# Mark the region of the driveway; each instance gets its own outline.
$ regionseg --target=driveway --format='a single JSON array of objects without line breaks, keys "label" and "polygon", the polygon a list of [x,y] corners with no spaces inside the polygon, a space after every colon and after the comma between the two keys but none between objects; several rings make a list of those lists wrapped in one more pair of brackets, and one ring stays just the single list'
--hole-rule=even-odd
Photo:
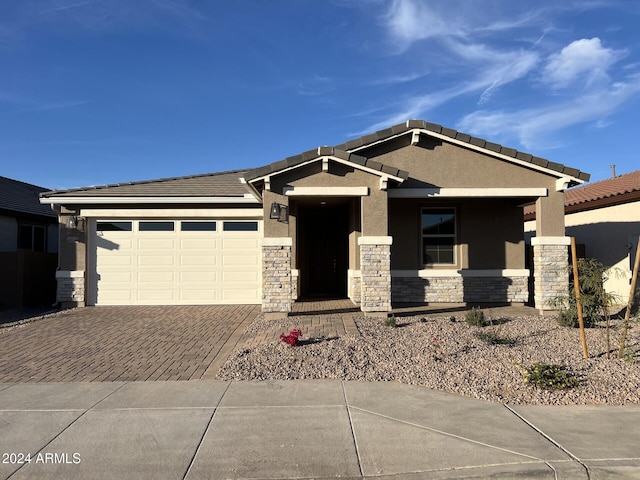
[{"label": "driveway", "polygon": [[35,322],[0,330],[0,382],[134,381],[155,380],[183,380],[213,378],[248,326],[260,311],[258,305],[225,305],[221,306],[145,306],[91,307],[68,310]]}]

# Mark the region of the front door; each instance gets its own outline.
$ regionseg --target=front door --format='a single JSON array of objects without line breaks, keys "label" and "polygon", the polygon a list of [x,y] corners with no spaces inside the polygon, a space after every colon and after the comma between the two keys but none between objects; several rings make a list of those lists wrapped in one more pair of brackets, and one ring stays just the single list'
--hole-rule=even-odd
[{"label": "front door", "polygon": [[348,248],[348,210],[346,205],[338,205],[334,206],[322,205],[318,207],[311,206],[300,209],[300,237],[298,256],[298,264],[300,268],[302,294],[310,296],[328,296],[345,297],[347,284]]}]

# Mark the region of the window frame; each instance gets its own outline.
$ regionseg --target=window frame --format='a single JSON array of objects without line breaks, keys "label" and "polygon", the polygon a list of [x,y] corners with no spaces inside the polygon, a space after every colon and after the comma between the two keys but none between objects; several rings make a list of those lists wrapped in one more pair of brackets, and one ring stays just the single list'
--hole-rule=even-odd
[{"label": "window frame", "polygon": [[[48,252],[48,226],[36,223],[23,222],[19,222],[18,227],[17,250],[23,250],[46,253]],[[42,248],[36,249],[36,229],[42,233]],[[23,230],[23,229],[29,229],[30,233],[28,237],[29,242],[29,246],[23,246],[25,238]]]},{"label": "window frame", "polygon": [[[458,265],[458,210],[457,206],[445,205],[439,206],[421,206],[419,213],[419,240],[420,262],[423,267],[446,267],[450,268]],[[424,234],[423,215],[427,210],[451,210],[453,213],[453,226],[454,230],[452,234]],[[452,263],[432,263],[426,262],[424,243],[424,238],[450,238],[453,240],[452,249]]]}]

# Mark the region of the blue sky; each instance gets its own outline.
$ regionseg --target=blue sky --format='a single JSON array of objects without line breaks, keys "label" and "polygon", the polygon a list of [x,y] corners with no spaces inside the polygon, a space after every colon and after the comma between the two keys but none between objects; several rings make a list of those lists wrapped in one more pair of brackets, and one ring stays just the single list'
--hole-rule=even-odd
[{"label": "blue sky", "polygon": [[640,129],[640,2],[633,0],[534,1],[492,0],[249,0],[220,1],[192,0],[1,0],[0,15],[0,175],[52,188],[66,188],[187,175],[260,166],[321,145],[331,145],[417,117],[590,172],[594,181],[609,177],[612,163],[620,174],[640,168],[637,141]]}]

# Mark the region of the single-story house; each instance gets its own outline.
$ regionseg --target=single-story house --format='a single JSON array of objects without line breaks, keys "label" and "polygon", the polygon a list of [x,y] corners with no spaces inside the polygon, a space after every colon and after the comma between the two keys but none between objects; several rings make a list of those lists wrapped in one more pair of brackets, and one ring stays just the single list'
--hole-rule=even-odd
[{"label": "single-story house", "polygon": [[[596,259],[611,270],[605,287],[608,292],[618,295],[620,304],[626,304],[629,295],[632,271],[640,233],[640,169],[632,172],[589,184],[566,190],[564,196],[566,231],[568,235],[576,238],[576,243],[583,247],[582,256]],[[533,206],[525,208],[525,237],[535,235],[535,226],[536,210]]]},{"label": "single-story house", "polygon": [[331,147],[323,146],[256,169],[48,192],[40,200],[53,206],[68,228],[61,229],[58,298],[65,305],[260,303],[267,316],[287,315],[298,296],[328,295],[349,298],[365,312],[389,312],[392,303],[473,302],[526,302],[530,271],[526,268],[522,205],[535,202],[537,209],[535,248],[535,303],[539,308],[567,287],[566,267],[568,239],[565,235],[563,190],[588,180],[588,173],[421,120],[413,120]]},{"label": "single-story house", "polygon": [[39,203],[39,194],[49,189],[0,176],[0,308],[31,306],[51,304],[55,302],[56,290],[55,273],[57,262],[58,238],[58,217],[48,206]]}]

